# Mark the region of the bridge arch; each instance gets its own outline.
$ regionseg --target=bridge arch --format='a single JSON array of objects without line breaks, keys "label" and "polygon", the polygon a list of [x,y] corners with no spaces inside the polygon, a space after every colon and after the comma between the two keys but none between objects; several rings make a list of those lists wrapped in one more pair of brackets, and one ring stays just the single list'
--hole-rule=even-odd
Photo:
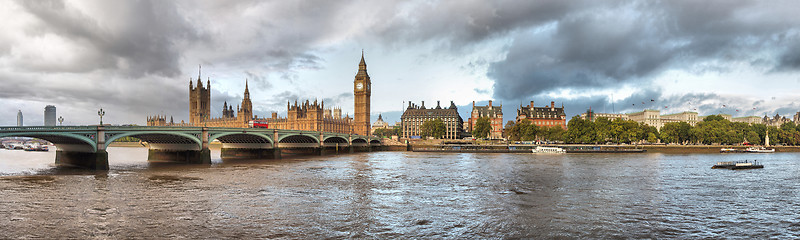
[{"label": "bridge arch", "polygon": [[27,137],[40,139],[45,140],[52,143],[60,149],[66,149],[65,145],[81,145],[86,144],[81,148],[87,151],[96,152],[97,150],[97,145],[95,140],[89,137],[97,138],[92,134],[88,134],[88,133],[84,135],[71,133],[51,132],[39,132],[35,133],[31,132],[17,132],[15,133],[8,133],[0,134],[0,138],[7,137]]},{"label": "bridge arch", "polygon": [[320,141],[317,137],[312,135],[298,134],[290,134],[292,135],[286,134],[288,135],[281,136],[279,137],[278,142],[283,143],[319,143]]},{"label": "bridge arch", "polygon": [[230,141],[237,141],[231,138],[238,135],[242,138],[238,140],[238,141],[249,142],[247,143],[253,142],[257,142],[274,144],[273,139],[267,135],[262,133],[254,133],[246,132],[248,133],[236,132],[232,132],[228,133],[220,133],[210,136],[208,141],[210,142],[217,139],[224,143]]},{"label": "bridge arch", "polygon": [[323,141],[325,143],[348,143],[348,141],[346,138],[338,136],[328,136],[330,137],[325,137]]},{"label": "bridge arch", "polygon": [[124,137],[135,137],[149,143],[164,144],[196,144],[198,148],[202,148],[202,140],[197,136],[191,134],[179,132],[169,131],[136,131],[134,132],[128,132],[114,135],[107,139],[105,145],[106,148],[114,141]]},{"label": "bridge arch", "polygon": [[367,140],[366,140],[362,138],[355,138],[357,139],[352,139],[352,142],[353,144],[358,143],[368,143]]},{"label": "bridge arch", "polygon": [[376,144],[380,145],[381,143],[381,141],[377,139],[374,139],[369,142],[371,144]]}]

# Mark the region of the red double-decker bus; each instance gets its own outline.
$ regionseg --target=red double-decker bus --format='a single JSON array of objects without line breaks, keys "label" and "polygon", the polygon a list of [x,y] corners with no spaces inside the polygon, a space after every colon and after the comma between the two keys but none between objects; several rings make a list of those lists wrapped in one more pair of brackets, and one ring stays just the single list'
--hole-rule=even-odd
[{"label": "red double-decker bus", "polygon": [[249,124],[250,128],[269,128],[268,126],[268,122],[260,120],[252,120],[248,122],[250,123]]}]

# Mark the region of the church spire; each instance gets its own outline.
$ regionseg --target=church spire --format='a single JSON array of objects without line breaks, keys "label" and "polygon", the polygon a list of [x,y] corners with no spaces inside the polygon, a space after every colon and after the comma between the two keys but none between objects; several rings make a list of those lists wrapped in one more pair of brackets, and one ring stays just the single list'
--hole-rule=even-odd
[{"label": "church spire", "polygon": [[359,65],[359,70],[366,70],[366,65],[364,57],[364,52],[362,48],[362,54],[361,59]]},{"label": "church spire", "polygon": [[244,98],[250,99],[249,94],[250,96],[249,92],[248,79],[246,79],[246,87],[244,93]]},{"label": "church spire", "polygon": [[362,48],[362,54],[361,59],[359,65],[358,71],[356,77],[357,78],[369,78],[366,67],[367,68],[364,57],[364,52]]},{"label": "church spire", "polygon": [[202,89],[201,74],[201,65],[199,65],[198,76],[197,83],[197,87],[200,89]]}]

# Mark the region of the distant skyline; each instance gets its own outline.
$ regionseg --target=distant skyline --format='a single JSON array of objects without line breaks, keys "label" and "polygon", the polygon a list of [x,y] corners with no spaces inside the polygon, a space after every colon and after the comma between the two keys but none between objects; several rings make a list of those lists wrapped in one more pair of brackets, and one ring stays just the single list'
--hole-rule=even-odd
[{"label": "distant skyline", "polygon": [[0,28],[0,126],[14,126],[18,109],[25,113],[26,123],[43,123],[43,108],[55,104],[66,125],[98,124],[97,109],[105,109],[104,123],[145,125],[146,115],[172,115],[176,121],[188,120],[188,82],[198,78],[198,65],[202,65],[203,82],[210,78],[212,86],[212,116],[220,116],[223,101],[235,105],[241,102],[246,78],[249,82],[255,114],[263,118],[274,111],[285,117],[286,101],[325,100],[326,107],[340,106],[345,113],[353,114],[352,84],[363,49],[372,84],[372,122],[380,114],[392,125],[410,101],[433,106],[438,99],[444,106],[453,100],[466,121],[472,102],[503,104],[505,121],[513,120],[518,107],[534,100],[537,106],[564,104],[568,119],[591,108],[598,112],[630,113],[648,108],[668,113],[695,111],[702,115],[722,113],[738,116],[791,115],[800,110],[800,18],[796,14],[800,1],[580,1],[558,0],[532,1],[112,1],[1,1],[0,12],[5,18]]}]

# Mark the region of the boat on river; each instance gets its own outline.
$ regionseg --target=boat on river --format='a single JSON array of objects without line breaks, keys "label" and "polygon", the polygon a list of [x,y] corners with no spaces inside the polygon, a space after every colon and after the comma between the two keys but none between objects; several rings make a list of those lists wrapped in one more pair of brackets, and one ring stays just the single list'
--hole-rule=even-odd
[{"label": "boat on river", "polygon": [[36,143],[38,142],[34,142],[32,143],[28,143],[24,144],[24,147],[23,147],[25,151],[49,151],[48,146],[44,144]]},{"label": "boat on river", "polygon": [[717,162],[713,167],[712,165],[712,169],[729,169],[733,170],[744,169],[753,169],[764,168],[764,166],[760,164],[756,161],[751,162],[747,160],[743,161],[739,161]]},{"label": "boat on river", "polygon": [[557,147],[551,147],[537,146],[536,148],[532,149],[532,153],[566,153],[566,152],[563,148]]},{"label": "boat on river", "polygon": [[722,148],[721,150],[720,148],[720,153],[732,153],[743,152],[743,151],[738,149],[732,148]]},{"label": "boat on river", "polygon": [[744,152],[751,153],[774,153],[775,151],[775,149],[774,148],[756,147],[751,147],[746,149],[745,148]]}]

